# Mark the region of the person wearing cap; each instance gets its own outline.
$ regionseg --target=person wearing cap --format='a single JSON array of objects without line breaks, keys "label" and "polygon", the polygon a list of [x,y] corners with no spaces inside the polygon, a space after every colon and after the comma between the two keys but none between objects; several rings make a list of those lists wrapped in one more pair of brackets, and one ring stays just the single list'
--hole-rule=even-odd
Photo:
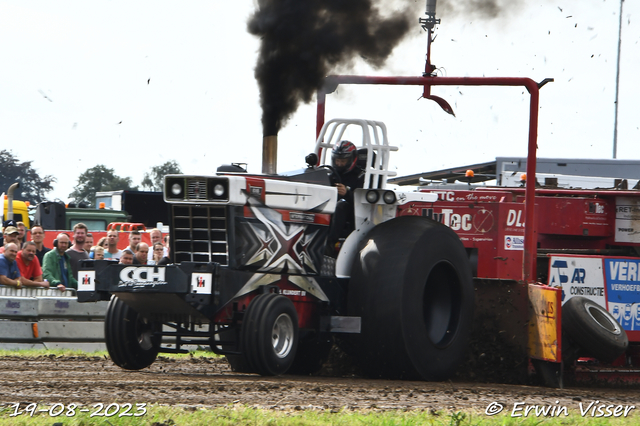
[{"label": "person wearing cap", "polygon": [[77,280],[73,275],[71,269],[69,256],[66,252],[70,245],[70,239],[68,235],[64,233],[60,233],[54,241],[54,249],[45,254],[43,264],[43,277],[48,280],[51,286],[59,286],[61,284],[66,288],[77,288]]},{"label": "person wearing cap", "polygon": [[0,254],[0,285],[12,286],[19,290],[22,286],[21,277],[18,265],[16,259],[18,251],[18,246],[12,242],[4,246],[5,250],[4,254]]},{"label": "person wearing cap", "polygon": [[9,226],[5,226],[3,233],[4,239],[4,246],[0,248],[0,254],[4,253],[6,246],[10,243],[16,244],[17,247],[18,241],[19,231],[17,227],[11,225]]},{"label": "person wearing cap", "polygon": [[9,219],[2,222],[2,228],[3,232],[1,233],[0,234],[0,247],[2,247],[5,245],[4,236],[4,229],[11,226],[18,228],[16,223],[13,219]]}]

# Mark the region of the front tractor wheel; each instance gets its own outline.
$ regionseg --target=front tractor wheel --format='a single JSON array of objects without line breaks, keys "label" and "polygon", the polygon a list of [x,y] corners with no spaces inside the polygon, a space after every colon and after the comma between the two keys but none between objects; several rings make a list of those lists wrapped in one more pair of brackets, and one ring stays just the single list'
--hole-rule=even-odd
[{"label": "front tractor wheel", "polygon": [[370,376],[409,379],[442,380],[452,376],[463,360],[469,345],[473,319],[474,295],[471,268],[464,247],[455,232],[442,224],[420,217],[400,217],[381,224],[374,228],[363,241],[353,267],[349,289],[349,314],[362,317],[362,333],[355,338],[356,357]]},{"label": "front tractor wheel", "polygon": [[149,321],[137,312],[115,296],[113,296],[108,306],[105,321],[105,340],[108,353],[116,365],[128,370],[140,370],[152,364],[157,357],[159,351],[161,336],[155,332],[159,331],[159,323]]},{"label": "front tractor wheel", "polygon": [[249,305],[245,314],[241,331],[241,338],[243,358],[251,370],[262,375],[280,375],[285,373],[291,366],[295,358],[298,342],[298,317],[294,306],[290,299],[284,296],[270,293],[257,296]]}]

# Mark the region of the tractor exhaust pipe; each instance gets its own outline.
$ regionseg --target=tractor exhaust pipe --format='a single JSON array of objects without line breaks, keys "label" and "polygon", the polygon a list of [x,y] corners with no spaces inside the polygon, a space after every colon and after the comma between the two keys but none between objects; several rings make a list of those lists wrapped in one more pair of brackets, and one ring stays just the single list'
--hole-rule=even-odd
[{"label": "tractor exhaust pipe", "polygon": [[10,186],[7,192],[7,198],[8,202],[7,211],[7,216],[6,220],[12,220],[14,215],[13,212],[13,191],[19,187],[19,183],[17,182]]},{"label": "tractor exhaust pipe", "polygon": [[263,139],[262,166],[262,173],[267,174],[277,174],[277,135],[272,135],[270,136],[264,136]]}]

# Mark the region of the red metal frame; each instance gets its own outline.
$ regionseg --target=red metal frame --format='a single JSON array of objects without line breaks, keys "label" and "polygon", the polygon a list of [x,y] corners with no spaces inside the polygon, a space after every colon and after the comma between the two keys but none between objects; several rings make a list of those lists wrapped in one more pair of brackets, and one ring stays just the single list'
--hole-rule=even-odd
[{"label": "red metal frame", "polygon": [[[423,86],[423,97],[429,97],[431,86],[524,86],[531,95],[530,102],[529,132],[526,176],[535,176],[536,168],[537,133],[538,122],[539,92],[540,85],[529,78],[507,77],[437,77],[433,76],[415,77],[404,77],[400,76],[390,77],[336,75],[325,77],[325,85],[317,92],[317,120],[316,137],[318,137],[325,120],[325,111],[326,95],[333,92],[339,84],[407,85]],[[535,214],[535,179],[527,179],[525,190],[525,243],[523,260],[522,279],[525,283],[536,283],[536,225],[534,220]]]}]

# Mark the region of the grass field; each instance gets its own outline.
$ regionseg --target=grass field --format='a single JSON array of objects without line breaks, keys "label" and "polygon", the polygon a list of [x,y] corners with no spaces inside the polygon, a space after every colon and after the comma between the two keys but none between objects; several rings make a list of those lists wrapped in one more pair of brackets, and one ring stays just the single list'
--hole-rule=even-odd
[{"label": "grass field", "polygon": [[312,410],[285,411],[258,409],[242,406],[229,406],[213,408],[173,407],[150,405],[144,415],[138,417],[98,416],[90,417],[89,413],[76,412],[82,407],[76,407],[74,412],[67,411],[55,416],[61,407],[38,407],[51,408],[51,413],[40,413],[30,417],[28,411],[16,417],[11,417],[15,410],[9,406],[4,406],[0,411],[0,426],[33,425],[67,425],[71,426],[90,425],[110,425],[114,426],[137,425],[163,426],[186,425],[252,425],[315,426],[326,425],[345,426],[350,425],[397,426],[431,425],[440,426],[493,425],[534,425],[634,425],[638,423],[637,417],[603,418],[582,417],[576,414],[555,418],[535,417],[513,418],[508,415],[488,416],[483,413],[463,412],[448,413],[438,412],[404,411],[367,412],[343,410],[335,412]]}]

